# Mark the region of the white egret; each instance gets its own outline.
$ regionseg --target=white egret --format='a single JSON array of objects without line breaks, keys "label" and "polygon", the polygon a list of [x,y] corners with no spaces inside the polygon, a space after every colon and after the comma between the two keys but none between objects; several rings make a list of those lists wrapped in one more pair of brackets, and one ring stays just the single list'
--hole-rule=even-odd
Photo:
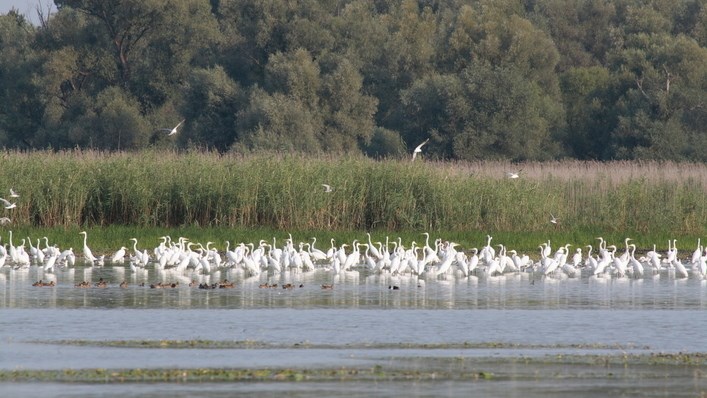
[{"label": "white egret", "polygon": [[89,262],[92,264],[97,260],[90,249],[87,244],[87,233],[86,231],[82,231],[79,233],[84,235],[83,246],[83,250],[84,260],[85,262]]},{"label": "white egret", "polygon": [[[618,277],[622,277],[626,275],[627,268],[628,264],[628,257],[625,261],[620,257],[616,257],[614,254],[612,262],[616,273]],[[616,246],[612,245],[608,246],[614,250],[611,252],[615,254],[616,248]]]},{"label": "white egret", "polygon": [[661,268],[661,256],[656,250],[656,246],[654,243],[653,248],[653,250],[649,251],[647,255],[649,262],[653,269],[654,273],[659,273]]},{"label": "white egret", "polygon": [[552,253],[551,242],[549,239],[546,243],[541,244],[544,246],[543,252],[545,257],[550,257]]},{"label": "white egret", "polygon": [[625,238],[625,250],[620,257],[620,258],[624,263],[628,263],[629,257],[629,243],[627,243],[633,239],[630,238]]},{"label": "white egret", "polygon": [[371,235],[368,231],[367,233],[368,241],[368,249],[370,252],[373,258],[378,259],[382,259],[382,255],[378,249],[374,246],[371,240]]},{"label": "white egret", "polygon": [[550,223],[557,225],[559,221],[559,219],[555,217],[551,212],[550,215]]},{"label": "white egret", "polygon": [[688,277],[688,273],[686,269],[679,259],[675,258],[671,263],[675,268],[676,276],[681,276],[679,277],[687,278]]},{"label": "white egret", "polygon": [[668,240],[668,249],[666,259],[667,257],[667,262],[672,264],[677,258],[678,250],[677,252],[676,244],[677,240],[673,238],[672,243],[672,248],[671,245],[671,240]]},{"label": "white egret", "polygon": [[554,259],[549,257],[545,254],[547,246],[543,246],[544,244],[539,246],[541,258],[540,262],[542,267],[542,271],[544,275],[548,275],[554,272],[559,266],[559,262]]},{"label": "white egret", "polygon": [[488,276],[493,276],[496,274],[502,274],[501,266],[499,261],[495,258],[493,259],[491,259],[491,260],[488,264],[486,272],[487,272]]},{"label": "white egret", "polygon": [[124,257],[126,253],[126,247],[122,246],[111,258],[111,263],[117,263],[122,262],[124,261]]},{"label": "white egret", "polygon": [[316,238],[317,237],[312,237],[312,242],[308,247],[310,256],[313,261],[321,261],[325,260],[330,256],[323,252],[322,250],[315,248]]},{"label": "white egret", "polygon": [[587,245],[588,250],[587,257],[585,264],[585,266],[591,270],[593,272],[597,267],[597,261],[592,255],[592,249],[593,249],[591,245]]},{"label": "white egret", "polygon": [[487,244],[481,250],[480,254],[481,260],[482,260],[486,263],[490,262],[495,256],[495,250],[491,245],[492,236],[488,235],[487,236]]},{"label": "white egret", "polygon": [[13,235],[12,231],[9,231],[9,246],[8,251],[9,249],[10,258],[12,262],[16,263],[19,261],[19,257],[17,249],[13,244],[12,239]]},{"label": "white egret", "polygon": [[594,270],[594,275],[596,276],[600,275],[604,273],[611,262],[612,260],[612,256],[611,252],[607,251],[605,251],[606,255],[602,256],[600,260],[598,261],[596,266]]},{"label": "white egret", "polygon": [[691,260],[691,264],[697,264],[702,256],[702,248],[700,238],[698,238],[696,250],[693,253]]},{"label": "white egret", "polygon": [[417,154],[422,152],[422,147],[426,144],[428,143],[429,139],[429,138],[427,139],[416,147],[413,152],[412,159],[413,162],[416,159],[417,155]]},{"label": "white egret", "polygon": [[629,265],[632,267],[634,275],[638,278],[642,277],[644,272],[644,267],[635,257],[636,244],[630,244],[631,249],[632,249],[629,255]]},{"label": "white egret", "polygon": [[468,266],[468,273],[471,274],[477,268],[479,263],[478,250],[477,248],[473,248],[471,249],[472,255],[469,259]]},{"label": "white egret", "polygon": [[581,248],[577,248],[572,260],[572,264],[575,268],[580,266],[580,265],[582,262],[582,250]]},{"label": "white egret", "polygon": [[15,192],[13,188],[10,188],[10,197],[15,198],[19,197],[20,195]]},{"label": "white egret", "polygon": [[330,185],[326,184],[321,184],[324,188],[324,192],[328,193],[333,191],[333,189]]},{"label": "white egret", "polygon": [[457,254],[456,250],[453,248],[458,245],[454,242],[450,242],[448,252],[445,254],[444,259],[434,273],[436,275],[445,274],[449,269],[452,264],[457,258],[456,254]]}]

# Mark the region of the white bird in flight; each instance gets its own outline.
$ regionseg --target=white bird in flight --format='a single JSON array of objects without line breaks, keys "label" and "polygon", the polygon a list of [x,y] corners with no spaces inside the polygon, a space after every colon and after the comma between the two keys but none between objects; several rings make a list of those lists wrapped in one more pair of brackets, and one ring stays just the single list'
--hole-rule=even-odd
[{"label": "white bird in flight", "polygon": [[6,225],[11,223],[12,222],[10,218],[6,217],[1,217],[0,220],[0,225]]},{"label": "white bird in flight", "polygon": [[511,179],[516,179],[520,177],[520,172],[521,170],[516,171],[518,172],[506,172],[506,176]]},{"label": "white bird in flight", "polygon": [[553,224],[558,224],[559,220],[551,213],[550,212],[551,219],[550,217],[550,222]]},{"label": "white bird in flight", "polygon": [[171,136],[176,134],[179,127],[184,123],[186,119],[184,119],[178,123],[173,129],[165,128],[160,129],[160,131],[168,132],[167,136]]},{"label": "white bird in flight", "polygon": [[11,203],[7,200],[3,198],[0,198],[0,203],[1,201],[5,208],[6,209],[11,209],[16,207],[16,203]]},{"label": "white bird in flight", "polygon": [[19,194],[16,193],[13,188],[10,188],[10,197],[15,198],[19,197]]},{"label": "white bird in flight", "polygon": [[416,147],[413,152],[412,159],[413,162],[415,160],[418,153],[421,153],[422,149],[422,148],[429,140],[429,138],[427,139]]},{"label": "white bird in flight", "polygon": [[333,189],[330,185],[326,184],[321,184],[324,188],[324,192],[332,192],[333,190]]}]

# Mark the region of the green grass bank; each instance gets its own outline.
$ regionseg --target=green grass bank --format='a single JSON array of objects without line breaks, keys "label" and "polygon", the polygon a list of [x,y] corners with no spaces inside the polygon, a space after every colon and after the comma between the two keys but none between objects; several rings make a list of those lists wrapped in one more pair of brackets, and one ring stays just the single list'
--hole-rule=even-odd
[{"label": "green grass bank", "polygon": [[[361,235],[360,231],[376,231],[377,236],[439,232],[469,240],[471,235],[502,237],[522,240],[528,235],[528,247],[535,247],[544,236],[590,243],[599,233],[620,239],[629,235],[647,236],[658,243],[671,237],[682,238],[703,236],[707,225],[707,165],[694,163],[576,162],[525,163],[493,162],[466,163],[419,160],[375,160],[358,156],[258,154],[244,156],[203,152],[182,153],[158,151],[131,153],[105,153],[96,151],[38,152],[1,152],[0,196],[16,203],[18,207],[0,212],[13,220],[3,228],[29,233],[38,230],[77,232],[84,228],[105,231],[120,225],[128,236],[135,230],[211,229],[218,230],[312,231],[322,238]],[[520,179],[507,179],[506,171],[520,171]],[[21,195],[17,198],[9,198],[10,187]],[[549,222],[551,213],[561,221],[556,225]],[[326,192],[322,184],[332,185],[332,192]]]}]

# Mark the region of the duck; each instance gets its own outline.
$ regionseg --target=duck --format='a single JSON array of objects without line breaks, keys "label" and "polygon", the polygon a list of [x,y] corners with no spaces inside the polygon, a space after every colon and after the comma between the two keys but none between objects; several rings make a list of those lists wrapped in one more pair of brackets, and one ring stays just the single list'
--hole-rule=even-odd
[{"label": "duck", "polygon": [[79,283],[74,285],[77,288],[88,288],[90,287],[90,283],[86,281],[83,281]]},{"label": "duck", "polygon": [[128,287],[128,283],[126,281],[122,281],[120,284],[121,289],[122,288],[126,288]]},{"label": "duck", "polygon": [[96,287],[103,288],[109,287],[106,281],[102,279],[101,277],[97,283],[96,282]]},{"label": "duck", "polygon": [[226,279],[225,279],[220,283],[219,284],[219,288],[234,288],[235,286],[233,282],[230,282]]},{"label": "duck", "polygon": [[199,285],[199,289],[215,289],[219,287],[218,283],[213,283],[215,284],[210,285],[206,283],[203,283]]},{"label": "duck", "polygon": [[321,289],[326,290],[333,290],[333,284],[322,284],[321,287]]}]

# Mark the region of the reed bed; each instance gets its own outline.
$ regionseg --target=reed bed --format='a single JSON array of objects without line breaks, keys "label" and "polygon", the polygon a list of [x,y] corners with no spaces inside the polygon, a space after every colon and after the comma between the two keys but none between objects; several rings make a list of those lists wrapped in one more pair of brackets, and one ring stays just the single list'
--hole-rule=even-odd
[{"label": "reed bed", "polygon": [[[570,161],[538,163],[479,162],[475,163],[396,160],[376,160],[355,156],[268,154],[238,155],[197,152],[146,151],[137,153],[109,153],[76,150],[72,151],[3,152],[0,156],[0,195],[8,200],[9,189],[14,188],[20,195],[15,209],[0,211],[12,219],[11,227],[61,227],[69,229],[118,225],[167,228],[182,227],[272,228],[276,230],[337,231],[365,230],[396,231],[424,230],[443,231],[566,232],[576,230],[616,232],[703,234],[707,223],[707,166],[698,163],[616,162],[603,163]],[[508,179],[505,172],[520,170],[520,178]],[[551,213],[561,220],[557,225],[549,223]],[[321,184],[330,184],[334,191],[326,193]]]}]

